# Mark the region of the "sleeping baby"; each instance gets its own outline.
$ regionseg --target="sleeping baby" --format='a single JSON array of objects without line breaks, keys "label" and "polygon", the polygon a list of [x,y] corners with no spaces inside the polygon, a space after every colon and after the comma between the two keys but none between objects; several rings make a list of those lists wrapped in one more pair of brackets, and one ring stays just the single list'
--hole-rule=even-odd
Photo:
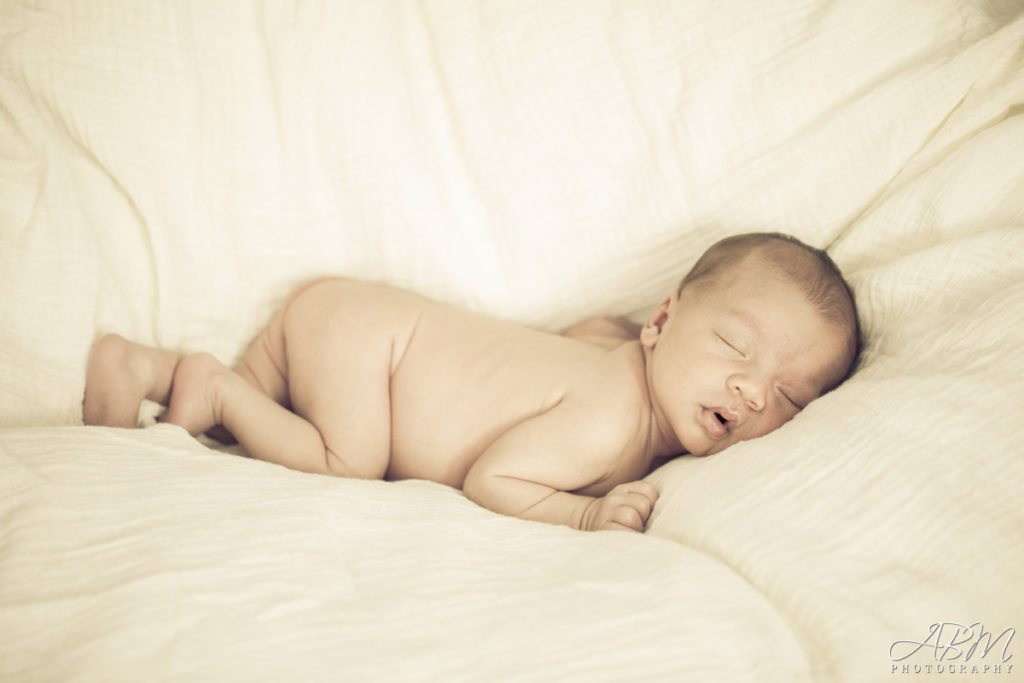
[{"label": "sleeping baby", "polygon": [[679,454],[708,455],[775,430],[851,373],[860,348],[858,319],[851,291],[828,255],[785,235],[760,233],[729,237],[711,247],[642,325],[606,318],[586,321],[558,335],[540,332],[383,285],[337,278],[312,281],[294,292],[232,370],[207,353],[184,354],[135,344],[111,334],[95,344],[88,366],[84,403],[85,424],[133,427],[143,398],[168,405],[161,420],[224,440],[237,440],[251,456],[303,471],[349,477],[430,480],[461,488],[470,500],[501,513],[588,530],[611,529],[642,531],[659,494],[644,478],[661,460]]}]

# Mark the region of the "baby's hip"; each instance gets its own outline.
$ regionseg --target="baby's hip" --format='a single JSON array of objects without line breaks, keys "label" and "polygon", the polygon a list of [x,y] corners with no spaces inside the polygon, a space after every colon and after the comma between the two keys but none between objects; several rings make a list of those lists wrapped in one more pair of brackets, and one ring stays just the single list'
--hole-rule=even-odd
[{"label": "baby's hip", "polygon": [[323,359],[341,356],[347,361],[386,362],[390,371],[404,350],[426,301],[419,295],[382,284],[336,277],[314,279],[298,287],[290,296],[271,324],[269,331],[271,335],[280,337],[283,350],[289,361],[301,354]]}]

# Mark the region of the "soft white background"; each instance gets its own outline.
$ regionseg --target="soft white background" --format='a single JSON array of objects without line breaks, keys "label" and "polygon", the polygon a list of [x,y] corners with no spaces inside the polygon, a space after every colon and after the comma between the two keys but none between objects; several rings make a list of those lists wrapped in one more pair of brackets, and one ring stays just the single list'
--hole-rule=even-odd
[{"label": "soft white background", "polygon": [[[1024,626],[1020,490],[1024,484],[1024,264],[1024,8],[1016,2],[846,0],[604,2],[585,0],[377,2],[9,2],[0,3],[0,596],[0,677],[31,680],[395,679],[890,680],[889,645],[924,636],[935,621],[983,622],[990,631]],[[439,485],[334,481],[206,451],[173,426],[130,432],[80,428],[85,362],[94,336],[107,331],[181,350],[207,349],[230,363],[296,283],[328,272],[380,280],[552,331],[592,314],[646,315],[708,245],[727,234],[778,229],[830,250],[855,287],[869,345],[861,372],[779,431],[706,460],[679,459],[652,475],[663,494],[646,537],[580,533],[493,516]],[[908,662],[935,664],[926,651]]]}]

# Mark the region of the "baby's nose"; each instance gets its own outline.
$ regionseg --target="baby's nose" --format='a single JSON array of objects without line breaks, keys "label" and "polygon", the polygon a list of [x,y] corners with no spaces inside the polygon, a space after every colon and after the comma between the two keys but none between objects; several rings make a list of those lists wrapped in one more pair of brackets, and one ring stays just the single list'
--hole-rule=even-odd
[{"label": "baby's nose", "polygon": [[766,392],[762,383],[757,381],[754,377],[747,375],[734,375],[729,382],[729,387],[737,396],[740,400],[743,406],[752,411],[756,412],[760,412],[764,410],[766,399]]}]

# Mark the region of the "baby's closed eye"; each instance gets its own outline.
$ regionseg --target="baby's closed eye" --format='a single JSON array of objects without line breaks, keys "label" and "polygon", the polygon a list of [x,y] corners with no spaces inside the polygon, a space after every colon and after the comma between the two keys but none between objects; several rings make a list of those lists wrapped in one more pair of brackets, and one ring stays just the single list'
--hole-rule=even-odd
[{"label": "baby's closed eye", "polygon": [[717,338],[720,340],[724,347],[734,355],[741,359],[746,359],[746,354],[737,344],[720,334],[716,334]]},{"label": "baby's closed eye", "polygon": [[806,404],[796,399],[792,391],[781,387],[776,389],[783,399],[795,408],[797,412],[801,411],[805,406]]}]

